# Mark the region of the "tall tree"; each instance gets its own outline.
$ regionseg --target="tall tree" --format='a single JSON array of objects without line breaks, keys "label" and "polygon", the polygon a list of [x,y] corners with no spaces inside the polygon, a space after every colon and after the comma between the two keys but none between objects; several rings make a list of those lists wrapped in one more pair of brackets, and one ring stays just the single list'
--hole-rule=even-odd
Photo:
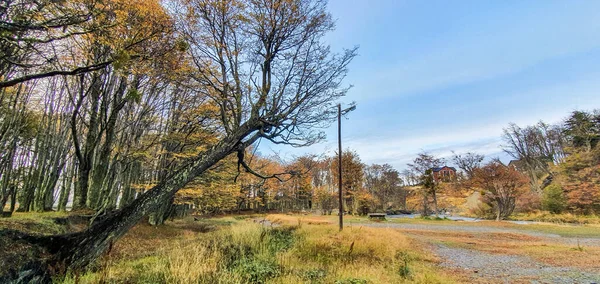
[{"label": "tall tree", "polygon": [[82,46],[78,52],[90,55],[84,60],[93,64],[110,61],[116,63],[87,74],[82,74],[72,90],[73,108],[71,123],[73,142],[78,165],[78,171],[73,206],[77,209],[89,207],[98,208],[103,206],[99,199],[103,192],[110,192],[109,184],[105,182],[112,156],[111,150],[117,136],[116,130],[120,112],[125,106],[138,100],[141,74],[148,73],[147,65],[157,64],[157,59],[150,60],[146,55],[151,53],[162,59],[162,55],[171,51],[173,45],[169,43],[173,23],[163,7],[156,1],[127,1],[113,0],[107,8],[106,15],[94,18],[92,22],[97,25],[105,25],[110,27],[96,31],[77,40],[78,46]]},{"label": "tall tree", "polygon": [[381,210],[386,210],[391,207],[398,206],[402,206],[405,210],[406,193],[401,189],[402,181],[400,178],[400,173],[388,164],[381,165],[373,164],[374,165],[367,166],[364,171],[365,179],[364,183],[367,190],[374,196],[375,196],[378,204],[376,209]]},{"label": "tall tree", "polygon": [[600,148],[597,143],[600,139],[600,111],[595,110],[590,112],[578,111],[574,111],[566,120],[563,127],[564,138],[567,142],[566,152],[568,153],[564,161],[553,168],[556,178],[552,181],[556,183],[555,188],[564,189],[564,193],[566,197],[568,209],[574,212],[581,213],[596,213],[600,211],[600,185],[600,179],[598,175],[600,168]]},{"label": "tall tree", "polygon": [[541,196],[542,184],[539,182],[541,177],[552,174],[549,169],[549,165],[559,162],[564,156],[562,137],[555,128],[551,128],[543,122],[540,122],[536,125],[523,128],[511,123],[508,128],[505,128],[503,137],[505,142],[504,151],[518,161],[526,172],[530,180],[530,184],[533,191]]},{"label": "tall tree", "polygon": [[423,199],[423,215],[429,215],[428,209],[429,199],[430,195],[433,198],[435,213],[438,214],[437,209],[437,188],[434,181],[433,176],[433,168],[442,166],[445,162],[443,158],[438,158],[432,155],[422,152],[424,153],[419,153],[412,163],[407,164],[410,169],[418,175],[420,184],[421,184],[422,188],[421,190]]},{"label": "tall tree", "polygon": [[[342,152],[342,187],[345,206],[347,211],[353,214],[358,213],[357,198],[358,193],[362,190],[363,186],[364,172],[363,170],[364,166],[356,152],[348,150]],[[331,163],[331,171],[333,175],[335,184],[339,184],[339,174],[338,159],[334,159]],[[344,208],[340,208],[340,210],[344,210]]]},{"label": "tall tree", "polygon": [[569,139],[569,143],[574,147],[582,147],[586,152],[590,152],[597,144],[600,140],[600,111],[591,112],[575,111],[564,121],[564,131]]},{"label": "tall tree", "polygon": [[[336,116],[335,104],[348,90],[340,85],[350,62],[355,55],[355,49],[347,50],[340,54],[333,54],[328,46],[322,43],[322,37],[333,28],[333,22],[326,10],[326,3],[322,1],[294,0],[217,1],[183,1],[185,15],[177,15],[181,31],[190,46],[189,52],[197,69],[193,74],[196,83],[190,86],[201,91],[212,100],[219,110],[218,133],[217,140],[206,147],[186,163],[118,211],[98,217],[87,230],[72,234],[28,239],[44,247],[51,257],[37,260],[37,265],[21,268],[29,271],[30,281],[36,277],[47,277],[51,267],[81,268],[86,266],[141,219],[162,204],[170,201],[178,191],[195,178],[232,153],[239,153],[239,162],[245,169],[248,165],[243,150],[261,138],[280,144],[308,145],[318,141],[325,136],[317,128],[329,124]],[[28,267],[40,267],[33,271]]]}]

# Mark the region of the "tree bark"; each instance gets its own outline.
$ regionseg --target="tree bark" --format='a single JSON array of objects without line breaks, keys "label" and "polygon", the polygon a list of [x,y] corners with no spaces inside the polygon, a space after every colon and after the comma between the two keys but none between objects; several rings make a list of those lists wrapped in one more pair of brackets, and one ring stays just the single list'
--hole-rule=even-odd
[{"label": "tree bark", "polygon": [[96,209],[102,208],[106,192],[110,192],[110,188],[107,188],[105,180],[108,174],[108,169],[113,166],[110,162],[111,154],[115,138],[117,125],[118,115],[125,105],[127,101],[123,98],[128,84],[126,78],[122,78],[118,88],[114,93],[111,105],[111,110],[106,122],[106,126],[104,130],[105,135],[103,144],[96,159],[96,163],[92,172],[91,183],[89,190],[90,192],[90,207]]},{"label": "tree bark", "polygon": [[83,79],[80,85],[81,93],[72,115],[71,127],[76,156],[78,160],[78,177],[75,188],[73,206],[74,210],[86,208],[86,204],[88,197],[88,193],[90,174],[92,169],[95,152],[98,141],[98,114],[99,102],[102,88],[101,75],[94,73],[90,89],[90,101],[91,103],[90,116],[88,124],[88,129],[85,141],[83,152],[81,151],[78,139],[77,126],[77,117],[85,96],[83,89],[84,88]]},{"label": "tree bark", "polygon": [[497,205],[497,208],[496,221],[500,221],[501,217],[501,206],[499,202]]}]

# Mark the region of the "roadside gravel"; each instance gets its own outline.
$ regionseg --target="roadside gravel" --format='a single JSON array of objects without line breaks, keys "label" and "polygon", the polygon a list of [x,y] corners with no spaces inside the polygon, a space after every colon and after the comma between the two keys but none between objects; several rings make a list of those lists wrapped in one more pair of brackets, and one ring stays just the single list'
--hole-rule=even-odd
[{"label": "roadside gravel", "polygon": [[461,232],[480,234],[508,233],[521,234],[535,237],[544,238],[550,241],[572,245],[600,246],[600,238],[578,238],[564,237],[554,234],[524,230],[483,226],[473,226],[457,224],[425,224],[403,223],[360,223],[352,226],[360,226],[405,229],[407,234],[431,244],[432,250],[441,260],[440,266],[461,271],[470,278],[469,282],[488,283],[511,283],[516,282],[521,283],[525,282],[534,283],[600,283],[600,272],[585,270],[573,267],[561,267],[545,264],[524,255],[494,254],[471,249],[452,247],[421,235],[412,234],[410,230]]},{"label": "roadside gravel", "polygon": [[478,251],[461,248],[453,248],[440,244],[435,244],[434,252],[442,259],[441,267],[460,269],[469,274],[472,280],[488,279],[502,283],[511,283],[517,281],[527,281],[529,278],[531,283],[600,283],[600,274],[567,267],[560,267],[550,266],[536,261],[526,256],[490,254]]}]

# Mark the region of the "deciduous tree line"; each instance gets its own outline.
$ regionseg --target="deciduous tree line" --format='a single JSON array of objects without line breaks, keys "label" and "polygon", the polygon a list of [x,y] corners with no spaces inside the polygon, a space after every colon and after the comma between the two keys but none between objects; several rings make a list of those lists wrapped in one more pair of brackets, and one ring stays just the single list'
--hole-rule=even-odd
[{"label": "deciduous tree line", "polygon": [[0,3],[0,152],[2,201],[22,210],[48,210],[56,204],[60,209],[67,208],[70,199],[75,210],[93,210],[96,216],[87,230],[71,234],[42,237],[25,236],[17,232],[0,232],[3,238],[27,243],[45,253],[34,253],[6,278],[24,282],[48,280],[51,275],[86,266],[146,215],[159,224],[180,190],[196,182],[210,183],[221,177],[212,175],[226,167],[220,162],[232,158],[240,171],[263,177],[268,176],[254,169],[246,149],[261,139],[280,144],[308,145],[323,139],[322,129],[336,117],[335,106],[349,88],[341,83],[356,52],[356,47],[334,53],[321,38],[335,27],[325,1],[297,0],[154,1],[150,0],[67,0],[10,0]]},{"label": "deciduous tree line", "polygon": [[513,164],[521,172],[525,173],[528,177],[531,190],[538,199],[533,201],[539,203],[546,209],[557,213],[566,210],[571,212],[588,214],[600,212],[600,150],[597,146],[600,139],[600,109],[592,111],[574,111],[560,123],[554,125],[550,125],[543,122],[522,128],[514,124],[509,125],[504,131],[505,151],[515,159]]},{"label": "deciduous tree line", "polygon": [[[504,130],[503,139],[505,143],[502,148],[513,159],[507,165],[496,158],[483,164],[484,156],[475,153],[453,154],[452,163],[462,170],[457,176],[458,188],[470,188],[481,191],[481,199],[483,206],[475,213],[501,219],[509,217],[517,207],[524,212],[534,210],[545,210],[555,213],[566,211],[582,214],[594,214],[600,211],[600,149],[597,144],[600,139],[600,110],[591,111],[574,111],[561,122],[553,125],[542,122],[522,128],[515,124],[511,124]],[[437,212],[437,193],[443,186],[434,180],[431,170],[446,163],[445,159],[421,152],[403,173],[404,179],[408,184],[417,185],[422,197],[422,212],[426,214],[430,213],[430,206],[434,207],[432,212]]]},{"label": "deciduous tree line", "polygon": [[2,44],[7,46],[2,55],[2,87],[0,91],[0,149],[0,183],[3,209],[8,201],[10,210],[28,211],[65,210],[69,204],[74,209],[111,210],[129,204],[144,187],[155,183],[170,172],[190,148],[210,142],[204,138],[215,137],[207,126],[212,118],[207,101],[191,89],[180,87],[190,79],[177,74],[189,67],[188,59],[174,30],[175,22],[158,1],[7,1],[2,8]]},{"label": "deciduous tree line", "polygon": [[[270,176],[277,175],[278,178],[263,179],[244,172],[234,181],[237,172],[235,168],[236,159],[227,159],[220,164],[220,169],[212,174],[203,176],[187,186],[175,196],[176,203],[190,204],[199,212],[209,214],[245,210],[262,211],[275,210],[287,212],[294,211],[318,211],[324,214],[332,214],[333,209],[338,209],[338,157],[303,156],[288,162],[279,161],[275,158],[266,158],[250,154],[252,168]],[[344,202],[343,210],[351,214],[365,214],[371,212],[406,208],[406,192],[403,186],[403,181],[397,170],[387,164],[381,165],[375,164],[369,165],[363,164],[356,152],[348,150],[342,154],[342,170]],[[207,178],[212,181],[207,183],[203,178]]]}]

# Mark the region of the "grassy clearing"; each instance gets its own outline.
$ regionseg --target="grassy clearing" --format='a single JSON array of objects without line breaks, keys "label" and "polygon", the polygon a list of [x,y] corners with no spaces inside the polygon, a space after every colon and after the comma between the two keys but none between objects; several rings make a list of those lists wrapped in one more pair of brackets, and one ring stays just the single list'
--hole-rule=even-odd
[{"label": "grassy clearing", "polygon": [[101,259],[95,269],[83,275],[69,275],[62,283],[96,283],[100,282],[121,283],[406,283],[451,283],[450,276],[435,269],[436,259],[425,254],[425,249],[395,229],[349,228],[340,233],[335,225],[301,216],[271,215],[265,218],[284,225],[268,227],[244,218],[234,217],[204,220],[197,222],[188,220],[173,222],[158,228],[142,225],[136,227],[114,246],[113,251]]},{"label": "grassy clearing", "polygon": [[330,216],[325,217],[319,216],[309,216],[289,215],[277,214],[273,214],[265,217],[265,218],[274,223],[290,225],[300,225],[304,224],[313,225],[325,225],[334,224],[335,222],[331,220]]},{"label": "grassy clearing", "polygon": [[[195,220],[191,218],[169,222],[164,226],[157,227],[141,224],[135,227],[113,246],[112,251],[101,259],[89,272],[81,275],[71,274],[61,282],[68,283],[316,283],[441,283],[466,280],[461,278],[460,272],[439,269],[436,264],[439,260],[427,253],[429,244],[441,244],[499,254],[526,255],[542,262],[557,266],[572,266],[590,269],[600,269],[597,262],[600,257],[600,248],[565,244],[549,238],[526,235],[514,231],[505,233],[463,232],[428,230],[361,227],[360,223],[373,222],[364,217],[345,216],[344,220],[347,225],[343,232],[338,232],[336,216],[294,215],[275,214],[269,215],[235,216]],[[383,222],[428,224],[443,226],[484,226],[558,234],[568,236],[600,237],[600,226],[592,225],[579,226],[551,224],[520,225],[504,222],[485,221],[481,222],[460,222],[445,220],[395,219]],[[16,218],[4,219],[4,227],[16,225],[42,232],[54,227],[54,231],[66,230],[52,220],[67,216],[59,213],[43,214],[16,214]],[[266,219],[277,225],[263,227],[256,219]]]},{"label": "grassy clearing", "polygon": [[586,268],[592,271],[600,271],[600,263],[597,262],[600,258],[600,248],[596,247],[589,247],[585,245],[570,245],[546,243],[521,247],[524,253],[542,262],[557,266],[574,267]]},{"label": "grassy clearing", "polygon": [[[418,218],[414,219],[406,218],[401,218],[384,221],[390,223],[404,223],[443,226],[463,226],[505,228],[512,231],[500,233],[470,232],[454,232],[450,230],[401,229],[420,240],[435,244],[438,243],[453,247],[477,250],[489,253],[498,254],[524,255],[554,266],[569,266],[590,269],[600,269],[600,265],[597,260],[600,259],[600,248],[591,246],[567,244],[558,239],[527,235],[531,232],[553,234],[571,238],[600,238],[600,225],[579,225],[546,223],[522,225],[506,222],[487,221],[475,222],[460,222],[448,220],[429,220]],[[294,220],[293,216],[282,218],[276,215],[267,217],[273,220],[286,219],[290,225]],[[355,217],[353,223],[369,222],[366,218],[362,219]],[[386,236],[390,234],[386,232]]]},{"label": "grassy clearing", "polygon": [[[363,280],[367,283],[399,283],[411,281],[425,283],[432,283],[444,282],[444,277],[433,270],[436,259],[425,255],[424,250],[397,230],[360,227],[350,227],[341,232],[334,226],[303,226],[298,232],[305,239],[288,253],[289,266],[298,271],[305,271],[300,274],[310,275],[316,271],[326,272],[326,277],[320,283],[332,283],[345,279],[349,282],[340,283],[363,283],[361,282],[352,282],[351,279],[358,279]],[[298,279],[295,283],[300,283],[302,279]]]}]

